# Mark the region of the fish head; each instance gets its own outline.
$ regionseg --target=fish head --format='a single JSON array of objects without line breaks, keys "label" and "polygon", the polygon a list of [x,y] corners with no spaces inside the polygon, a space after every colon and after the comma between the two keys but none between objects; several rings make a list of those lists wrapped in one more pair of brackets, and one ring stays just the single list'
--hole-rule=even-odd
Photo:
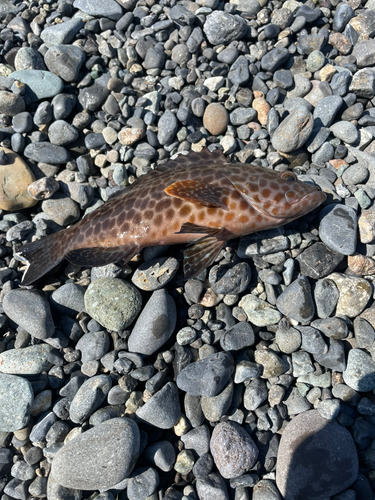
[{"label": "fish head", "polygon": [[255,173],[251,174],[249,180],[243,184],[245,195],[256,209],[266,215],[273,218],[282,220],[284,224],[308,213],[323,203],[327,196],[315,186],[299,181],[296,175],[292,172],[288,171],[280,173],[267,169],[262,168]]}]

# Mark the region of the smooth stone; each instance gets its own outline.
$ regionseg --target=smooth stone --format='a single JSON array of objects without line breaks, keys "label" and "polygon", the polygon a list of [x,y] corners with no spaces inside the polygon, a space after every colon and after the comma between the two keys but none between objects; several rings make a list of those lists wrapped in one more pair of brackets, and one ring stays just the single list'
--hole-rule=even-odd
[{"label": "smooth stone", "polygon": [[176,383],[178,388],[186,392],[192,396],[201,396],[212,397],[218,395],[227,384],[234,369],[232,356],[228,353],[221,352],[212,354],[201,360],[191,363],[181,370],[177,377]]},{"label": "smooth stone", "polygon": [[228,411],[230,407],[232,401],[234,388],[233,382],[231,379],[225,388],[224,388],[222,392],[217,395],[213,397],[201,397],[201,405],[203,413],[206,419],[210,422],[216,422],[220,420]]},{"label": "smooth stone", "polygon": [[233,350],[235,351],[243,349],[246,347],[249,347],[255,343],[255,335],[253,329],[249,323],[244,322],[240,322],[227,330],[224,334],[220,339],[220,345],[224,351],[229,351]]},{"label": "smooth stone", "polygon": [[344,121],[339,121],[330,126],[330,130],[336,138],[341,140],[346,143],[351,144],[358,142],[359,136],[359,132],[354,124],[350,122]]},{"label": "smooth stone", "polygon": [[30,416],[30,410],[34,395],[32,387],[30,382],[24,378],[12,375],[0,373],[0,432],[13,432],[24,428],[28,423]]},{"label": "smooth stone", "polygon": [[42,208],[44,213],[54,222],[59,225],[64,227],[73,223],[77,221],[81,215],[78,203],[69,197],[64,195],[60,192],[56,192],[51,198],[47,199],[42,202]]},{"label": "smooth stone", "polygon": [[176,385],[172,382],[168,382],[163,388],[158,391],[141,407],[136,410],[137,417],[146,422],[160,429],[171,429],[178,421],[180,417],[180,413],[179,394]]},{"label": "smooth stone", "polygon": [[259,452],[257,447],[248,433],[238,424],[234,422],[221,422],[214,427],[210,443],[210,449],[216,465],[221,475],[226,479],[235,478],[250,470],[256,462]]},{"label": "smooth stone", "polygon": [[[176,457],[176,453],[172,444],[168,441],[160,441],[151,444],[147,447],[144,453],[145,457],[148,462],[162,470],[164,472],[168,472],[173,469]],[[181,437],[182,441],[186,435]]]},{"label": "smooth stone", "polygon": [[355,252],[357,243],[357,216],[354,209],[345,205],[332,204],[324,207],[321,220],[319,227],[319,232],[321,240],[331,249],[343,255],[351,255]]},{"label": "smooth stone", "polygon": [[157,351],[170,337],[175,329],[177,317],[175,302],[164,288],[159,290],[154,291],[151,297],[145,306],[133,328],[128,340],[128,348],[130,352],[136,352],[145,355],[150,355]]},{"label": "smooth stone", "polygon": [[342,492],[354,482],[358,473],[358,458],[356,448],[352,437],[349,431],[334,421],[330,421],[322,417],[316,409],[298,415],[286,426],[282,435],[278,451],[278,465],[276,473],[276,482],[281,494],[289,500],[296,500],[302,498],[308,498],[312,500],[322,500]]},{"label": "smooth stone", "polygon": [[58,94],[52,99],[51,103],[53,110],[53,115],[56,120],[63,120],[68,117],[73,110],[76,104],[77,100],[76,96],[73,94]]},{"label": "smooth stone", "polygon": [[76,34],[83,28],[84,24],[82,19],[77,18],[73,18],[73,19],[44,28],[39,37],[48,45],[52,45],[69,44],[74,41]]},{"label": "smooth stone", "polygon": [[74,127],[70,124],[62,120],[55,120],[50,126],[48,130],[48,134],[50,142],[55,145],[60,146],[64,146],[73,142],[78,139],[79,135],[79,131]]},{"label": "smooth stone", "polygon": [[22,96],[17,95],[7,91],[0,90],[0,113],[10,116],[14,116],[21,112],[25,111],[25,102]]},{"label": "smooth stone", "polygon": [[199,500],[229,500],[229,496],[226,484],[223,478],[220,474],[216,473],[211,473],[204,477],[197,479],[196,485],[196,489],[198,494]]},{"label": "smooth stone", "polygon": [[314,119],[314,128],[324,127],[328,127],[332,124],[335,117],[341,107],[343,103],[343,99],[337,95],[332,95],[321,98],[316,105],[313,115]]},{"label": "smooth stone", "polygon": [[81,351],[81,359],[83,363],[87,363],[87,362],[100,359],[108,352],[110,344],[108,333],[105,331],[100,331],[98,332],[89,332],[83,335],[76,344],[75,349]]},{"label": "smooth stone", "polygon": [[157,137],[159,144],[163,146],[168,145],[172,142],[178,129],[178,122],[175,114],[168,110],[163,113],[163,114],[159,120],[158,125],[158,132]]},{"label": "smooth stone", "polygon": [[343,255],[333,250],[320,242],[316,242],[305,250],[297,257],[297,261],[299,262],[301,274],[315,279],[322,278],[333,272],[344,258]]},{"label": "smooth stone", "polygon": [[159,476],[156,470],[151,467],[143,467],[133,471],[131,475],[127,484],[127,494],[128,500],[137,500],[145,498],[149,498],[153,495],[159,484]]},{"label": "smooth stone", "polygon": [[305,144],[313,129],[314,123],[312,114],[301,109],[289,115],[285,120],[283,120],[274,133],[271,140],[273,147],[277,150],[286,153],[296,150]]},{"label": "smooth stone", "polygon": [[68,162],[70,158],[70,153],[66,149],[61,146],[57,146],[46,142],[35,142],[27,145],[24,151],[24,155],[28,158],[37,162],[60,165]]},{"label": "smooth stone", "polygon": [[16,289],[10,291],[4,295],[3,304],[4,311],[7,316],[18,325],[28,332],[32,336],[39,339],[45,339],[50,337],[54,334],[55,328],[49,304],[47,298],[44,293],[36,290]]},{"label": "smooth stone", "polygon": [[50,297],[50,302],[53,309],[57,310],[60,314],[69,316],[75,318],[77,314],[82,312],[86,312],[84,302],[84,298],[85,288],[75,283],[65,283],[52,293]]},{"label": "smooth stone", "polygon": [[339,290],[339,298],[336,309],[336,315],[340,316],[342,315],[354,318],[358,316],[366,307],[372,295],[372,288],[370,283],[366,279],[353,276],[347,276],[344,274],[334,273],[327,276],[327,279],[333,281]]},{"label": "smooth stone", "polygon": [[235,265],[215,265],[210,269],[209,278],[208,278],[211,286],[215,293],[222,294],[236,294],[245,291],[251,279],[251,269],[248,263],[243,262]]},{"label": "smooth stone", "polygon": [[103,326],[113,331],[117,331],[126,328],[134,321],[141,309],[142,305],[142,299],[138,290],[132,285],[118,278],[99,278],[90,284],[84,296],[85,303],[85,307],[90,316]]},{"label": "smooth stone", "polygon": [[63,81],[56,75],[51,72],[42,70],[20,70],[12,73],[12,77],[16,80],[20,81],[26,85],[25,100],[29,103],[37,102],[37,101],[50,98],[55,96],[63,91],[64,85]]},{"label": "smooth stone", "polygon": [[78,79],[79,72],[86,58],[85,53],[81,48],[73,45],[53,45],[47,52],[44,57],[45,64],[50,71],[66,82],[74,82]]},{"label": "smooth stone", "polygon": [[281,318],[281,315],[279,311],[265,301],[251,294],[243,296],[238,305],[243,308],[250,322],[257,326],[262,327],[278,323]]},{"label": "smooth stone", "polygon": [[14,64],[16,71],[23,70],[46,70],[46,69],[42,55],[35,49],[30,47],[21,47],[18,51],[14,60]]},{"label": "smooth stone", "polygon": [[95,80],[93,85],[84,88],[79,90],[78,100],[84,110],[89,111],[95,111],[103,105],[110,93],[107,87],[109,77],[107,74],[103,74],[103,75]]},{"label": "smooth stone", "polygon": [[32,172],[26,163],[18,154],[7,148],[1,147],[0,152],[3,151],[6,155],[9,161],[4,165],[0,165],[0,209],[11,212],[25,209],[34,206],[36,202],[29,194],[27,190],[28,186],[34,182],[35,178]]},{"label": "smooth stone", "polygon": [[343,373],[344,382],[353,389],[359,392],[367,392],[372,391],[375,387],[375,363],[369,354],[363,350],[359,349],[350,349],[348,356],[348,360],[346,369]]},{"label": "smooth stone", "polygon": [[283,359],[274,352],[270,350],[255,350],[254,357],[256,363],[262,366],[263,370],[261,374],[262,378],[269,378],[276,377],[284,373],[288,368]]},{"label": "smooth stone", "polygon": [[104,422],[88,430],[65,444],[56,454],[53,460],[51,471],[52,478],[66,488],[72,488],[78,490],[101,490],[111,488],[125,479],[129,476],[138,458],[140,446],[140,436],[137,424],[128,418],[115,418]]},{"label": "smooth stone", "polygon": [[78,9],[91,16],[108,18],[117,21],[123,16],[123,10],[120,4],[113,0],[106,0],[105,4],[103,4],[102,0],[74,0],[73,6]]},{"label": "smooth stone", "polygon": [[31,346],[17,349],[11,349],[0,354],[0,372],[17,375],[37,375],[51,368],[52,364],[49,360],[49,356],[53,348],[52,346],[45,344]]},{"label": "smooth stone", "polygon": [[87,420],[92,414],[103,402],[106,398],[109,391],[112,385],[112,381],[110,377],[106,375],[96,375],[86,380],[81,386],[75,395],[70,405],[69,412],[70,419],[75,423],[79,423],[81,424]]},{"label": "smooth stone", "polygon": [[223,105],[219,103],[210,103],[206,108],[204,112],[203,119],[203,123],[204,127],[208,130],[210,134],[215,135],[219,135],[224,134],[227,128],[229,121],[229,116],[227,111]]}]

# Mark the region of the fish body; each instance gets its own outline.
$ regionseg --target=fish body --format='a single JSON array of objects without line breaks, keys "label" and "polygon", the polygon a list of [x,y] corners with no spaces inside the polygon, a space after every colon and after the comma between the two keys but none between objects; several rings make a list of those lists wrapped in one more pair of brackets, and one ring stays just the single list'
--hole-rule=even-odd
[{"label": "fish body", "polygon": [[70,228],[24,246],[20,251],[19,256],[30,263],[23,279],[23,284],[27,285],[42,276],[65,258],[74,263],[85,267],[100,266],[121,261],[126,262],[147,246],[193,243],[184,253],[184,274],[186,279],[196,276],[213,261],[228,240],[254,232],[277,227],[287,223],[311,211],[323,202],[326,196],[314,186],[299,181],[292,172],[279,173],[259,166],[229,162],[218,149],[212,153],[205,149],[201,154],[191,152],[168,161],[123,190],[116,193],[104,204]]}]

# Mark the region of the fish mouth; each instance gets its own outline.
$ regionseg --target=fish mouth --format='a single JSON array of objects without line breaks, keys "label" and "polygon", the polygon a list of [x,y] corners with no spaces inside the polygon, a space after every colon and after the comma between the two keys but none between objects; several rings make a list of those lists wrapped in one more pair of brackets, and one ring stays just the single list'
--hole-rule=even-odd
[{"label": "fish mouth", "polygon": [[303,209],[302,212],[306,213],[311,211],[321,205],[325,201],[327,197],[324,192],[319,190],[317,186],[312,186],[313,189],[303,197],[293,203],[293,205],[297,204],[301,204]]}]

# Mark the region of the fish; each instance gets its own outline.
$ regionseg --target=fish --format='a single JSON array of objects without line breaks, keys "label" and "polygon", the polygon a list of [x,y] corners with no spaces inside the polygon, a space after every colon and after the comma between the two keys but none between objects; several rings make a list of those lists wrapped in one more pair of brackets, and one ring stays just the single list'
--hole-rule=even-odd
[{"label": "fish", "polygon": [[195,277],[214,262],[228,240],[266,229],[279,227],[308,213],[323,203],[327,196],[315,186],[299,181],[293,172],[287,171],[281,173],[261,166],[230,162],[218,148],[212,152],[206,148],[199,153],[191,151],[185,155],[181,154],[174,159],[170,159],[122,190],[117,191],[102,205],[68,228],[24,245],[17,254],[28,266],[22,280],[22,285],[29,285],[44,275],[65,259],[81,267],[96,267],[114,263],[127,263],[145,247],[162,245],[189,244],[183,253],[183,271],[185,280]]}]

